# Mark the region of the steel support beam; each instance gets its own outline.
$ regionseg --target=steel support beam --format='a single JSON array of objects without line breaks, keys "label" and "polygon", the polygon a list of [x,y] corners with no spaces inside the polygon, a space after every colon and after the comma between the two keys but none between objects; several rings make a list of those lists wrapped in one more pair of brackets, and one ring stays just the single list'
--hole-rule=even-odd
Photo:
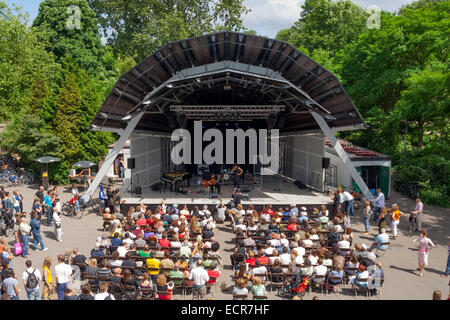
[{"label": "steel support beam", "polygon": [[144,114],[144,112],[140,112],[133,117],[128,123],[127,127],[123,130],[121,135],[114,147],[109,153],[106,158],[102,166],[87,190],[83,196],[83,201],[87,202],[91,199],[93,194],[97,189],[107,172],[113,164],[116,158],[122,149],[125,143],[129,138]]},{"label": "steel support beam", "polygon": [[351,160],[339,142],[334,135],[336,131],[331,129],[330,128],[325,120],[322,116],[315,112],[311,112],[311,114],[323,132],[330,142],[340,158],[343,162],[353,179],[361,190],[364,195],[368,200],[372,200],[373,196],[370,192],[367,186],[360,175],[355,168]]}]

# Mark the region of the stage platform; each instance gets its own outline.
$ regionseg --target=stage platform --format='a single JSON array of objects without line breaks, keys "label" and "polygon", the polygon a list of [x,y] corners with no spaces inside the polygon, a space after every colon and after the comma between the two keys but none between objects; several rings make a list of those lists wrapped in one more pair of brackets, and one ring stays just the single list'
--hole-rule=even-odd
[{"label": "stage platform", "polygon": [[[271,176],[263,176],[260,187],[249,192],[249,200],[242,199],[243,206],[250,204],[261,205],[272,204],[274,208],[290,206],[290,204],[310,206],[319,206],[323,204],[329,205],[332,203],[329,197],[322,193],[307,189],[301,189],[292,183],[281,180]],[[122,198],[128,204],[134,205],[141,203],[152,206],[160,204],[163,199],[166,204],[190,205],[215,205],[221,202],[226,204],[230,201],[234,188],[232,183],[222,185],[221,193],[217,198],[211,199],[208,193],[203,193],[201,185],[199,185],[197,180],[193,179],[191,182],[191,187],[187,187],[185,182],[183,185],[189,192],[188,194],[175,193],[168,189],[159,191],[153,191],[148,188],[144,189],[141,195],[127,193],[121,190]],[[248,185],[241,185],[242,190]]]}]

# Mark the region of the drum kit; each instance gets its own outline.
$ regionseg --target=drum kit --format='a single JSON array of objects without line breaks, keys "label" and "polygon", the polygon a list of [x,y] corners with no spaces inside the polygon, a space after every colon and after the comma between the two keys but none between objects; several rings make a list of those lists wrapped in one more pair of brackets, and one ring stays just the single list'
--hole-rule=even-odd
[{"label": "drum kit", "polygon": [[223,169],[220,174],[222,176],[222,180],[225,182],[227,182],[231,181],[232,175],[232,170],[230,169]]}]

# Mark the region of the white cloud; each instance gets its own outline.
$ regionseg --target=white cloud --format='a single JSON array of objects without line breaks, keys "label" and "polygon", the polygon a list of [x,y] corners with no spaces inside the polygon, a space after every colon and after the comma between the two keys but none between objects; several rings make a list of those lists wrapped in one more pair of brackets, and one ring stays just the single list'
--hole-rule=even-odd
[{"label": "white cloud", "polygon": [[[300,18],[301,8],[305,0],[244,0],[245,5],[252,11],[245,16],[244,17],[244,25],[249,29],[256,30],[258,34],[270,37],[275,37],[276,33],[282,29],[290,27]],[[396,11],[403,5],[413,2],[415,0],[354,0],[352,1],[365,9],[373,4],[384,10],[391,11],[391,12]]]}]

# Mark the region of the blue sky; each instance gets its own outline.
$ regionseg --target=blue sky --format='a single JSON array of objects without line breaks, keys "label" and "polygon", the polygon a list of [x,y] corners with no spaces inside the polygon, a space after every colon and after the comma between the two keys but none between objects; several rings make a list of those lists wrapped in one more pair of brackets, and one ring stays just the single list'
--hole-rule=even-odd
[{"label": "blue sky", "polygon": [[[258,31],[257,33],[265,36],[274,37],[278,31],[284,28],[290,27],[299,17],[302,5],[305,0],[244,0],[246,6],[252,10],[249,14],[244,17],[244,24],[249,29]],[[393,12],[398,10],[402,5],[413,2],[413,0],[352,0],[364,8],[366,8],[371,5],[378,5],[381,9]],[[29,12],[31,21],[36,17],[41,0],[3,0],[9,5],[13,3],[23,7],[24,11]]]}]

